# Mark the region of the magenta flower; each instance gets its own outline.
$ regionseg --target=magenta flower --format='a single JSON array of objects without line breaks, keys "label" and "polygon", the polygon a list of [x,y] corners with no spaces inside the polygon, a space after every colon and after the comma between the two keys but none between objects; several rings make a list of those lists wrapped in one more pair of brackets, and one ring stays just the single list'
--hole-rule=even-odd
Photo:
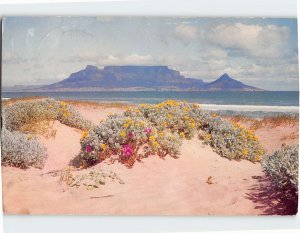
[{"label": "magenta flower", "polygon": [[144,132],[148,133],[151,133],[152,132],[151,128],[146,128],[145,127]]},{"label": "magenta flower", "polygon": [[131,132],[128,134],[129,138],[133,139],[135,135],[133,134],[135,133]]},{"label": "magenta flower", "polygon": [[133,148],[128,144],[127,144],[123,146],[123,154],[127,157],[131,156],[133,152]]},{"label": "magenta flower", "polygon": [[90,153],[93,149],[91,145],[86,145],[85,151],[88,153]]}]

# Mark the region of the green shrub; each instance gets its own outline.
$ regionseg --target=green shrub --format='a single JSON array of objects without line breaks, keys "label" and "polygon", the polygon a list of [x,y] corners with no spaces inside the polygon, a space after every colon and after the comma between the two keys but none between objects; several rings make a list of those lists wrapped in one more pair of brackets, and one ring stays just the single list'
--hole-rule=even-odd
[{"label": "green shrub", "polygon": [[264,156],[261,163],[265,172],[275,181],[276,185],[280,188],[286,188],[292,190],[298,190],[298,173],[299,157],[298,159],[299,153],[299,145],[292,146],[286,146],[275,152],[269,156]]},{"label": "green shrub", "polygon": [[231,123],[223,119],[215,114],[207,113],[201,113],[200,116],[201,126],[201,130],[199,133],[199,138],[203,140],[205,144],[211,145],[218,154],[224,157],[231,159],[245,159],[254,162],[260,161],[264,151],[253,131],[245,129],[244,127],[240,125],[235,123]]},{"label": "green shrub", "polygon": [[42,168],[45,160],[47,156],[45,147],[39,143],[37,139],[33,136],[24,134],[17,131],[11,132],[3,128],[1,138],[1,150],[2,164],[12,166],[19,167],[24,169],[32,166],[38,168]]},{"label": "green shrub", "polygon": [[166,131],[158,131],[154,125],[146,119],[138,116],[130,117],[119,115],[112,115],[105,121],[94,127],[89,132],[83,132],[81,143],[81,149],[80,156],[82,160],[83,166],[87,166],[99,161],[101,161],[106,159],[117,160],[125,164],[130,167],[134,164],[134,162],[152,154],[156,154],[162,157],[167,155],[176,156],[179,154],[179,148],[181,143],[178,134],[177,136]]}]

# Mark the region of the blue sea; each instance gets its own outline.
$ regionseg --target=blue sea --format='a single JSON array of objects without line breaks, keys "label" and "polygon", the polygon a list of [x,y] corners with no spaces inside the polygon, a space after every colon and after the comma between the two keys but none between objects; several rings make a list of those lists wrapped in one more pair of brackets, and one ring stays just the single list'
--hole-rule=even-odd
[{"label": "blue sea", "polygon": [[211,92],[207,91],[203,92],[173,91],[123,91],[117,92],[113,92],[2,92],[2,99],[19,97],[36,96],[45,96],[57,99],[65,99],[80,100],[102,102],[118,102],[138,104],[141,103],[158,103],[167,99],[184,100],[188,102],[201,104],[202,109],[216,111],[220,113],[231,114],[239,114],[257,116],[262,116],[278,114],[299,114],[299,91],[273,91],[251,92]]}]

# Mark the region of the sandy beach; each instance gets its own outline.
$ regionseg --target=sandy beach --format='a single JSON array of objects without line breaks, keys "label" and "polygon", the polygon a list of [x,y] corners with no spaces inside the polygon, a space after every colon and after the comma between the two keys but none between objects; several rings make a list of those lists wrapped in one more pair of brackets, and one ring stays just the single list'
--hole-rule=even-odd
[{"label": "sandy beach", "polygon": [[[60,181],[60,174],[54,171],[69,167],[70,160],[80,152],[80,140],[82,131],[67,126],[55,121],[52,130],[56,131],[55,137],[40,137],[41,142],[47,147],[48,156],[44,168],[40,169],[31,168],[26,170],[10,167],[2,166],[3,194],[3,206],[5,214],[83,214],[106,215],[248,215],[285,214],[289,213],[289,205],[281,209],[281,204],[273,192],[272,185],[265,176],[259,163],[253,163],[245,160],[239,161],[231,161],[215,153],[211,147],[203,144],[196,138],[183,141],[180,158],[176,159],[169,157],[162,159],[156,156],[151,156],[129,168],[119,163],[110,164],[107,162],[103,162],[87,169],[78,170],[70,168],[74,174],[81,174],[94,170],[101,170],[108,173],[114,172],[123,180],[122,184],[115,179],[108,179],[105,184],[93,189],[87,189],[86,187],[72,188]],[[282,144],[291,145],[298,143],[298,137],[299,125],[292,125],[264,126],[256,130],[256,134],[265,150],[269,153],[280,148]],[[125,109],[121,107],[89,106],[74,105],[75,109],[79,111],[81,115],[95,123],[105,119],[111,113],[122,113]]]}]

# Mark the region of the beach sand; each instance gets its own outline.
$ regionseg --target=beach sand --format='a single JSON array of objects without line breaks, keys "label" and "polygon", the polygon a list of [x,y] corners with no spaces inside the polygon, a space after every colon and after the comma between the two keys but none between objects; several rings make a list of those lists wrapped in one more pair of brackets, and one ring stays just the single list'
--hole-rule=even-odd
[{"label": "beach sand", "polygon": [[[26,170],[10,167],[2,167],[3,195],[3,206],[5,214],[74,214],[117,215],[251,215],[274,214],[287,214],[289,210],[283,208],[274,195],[272,185],[266,178],[259,163],[254,164],[248,161],[231,161],[216,154],[210,146],[203,145],[197,138],[183,141],[180,158],[176,159],[169,157],[162,159],[155,156],[151,156],[136,164],[130,169],[119,163],[111,164],[103,162],[89,169],[115,172],[125,183],[121,184],[112,180],[96,189],[88,190],[84,187],[72,188],[63,183],[59,182],[60,176],[54,176],[52,171],[66,168],[73,157],[77,155],[80,149],[80,143],[81,131],[64,125],[55,121],[53,126],[57,136],[53,138],[40,137],[42,142],[48,150],[48,156],[44,169],[37,169],[31,168]],[[257,135],[264,148],[269,152],[279,149],[282,143],[289,145],[298,143],[298,126],[283,126],[271,127],[264,127],[257,130]],[[82,115],[96,123],[106,118],[109,113],[121,113],[125,109],[113,107],[74,106]],[[73,172],[77,174],[86,172],[85,169]],[[297,137],[288,137],[296,133]]]}]

